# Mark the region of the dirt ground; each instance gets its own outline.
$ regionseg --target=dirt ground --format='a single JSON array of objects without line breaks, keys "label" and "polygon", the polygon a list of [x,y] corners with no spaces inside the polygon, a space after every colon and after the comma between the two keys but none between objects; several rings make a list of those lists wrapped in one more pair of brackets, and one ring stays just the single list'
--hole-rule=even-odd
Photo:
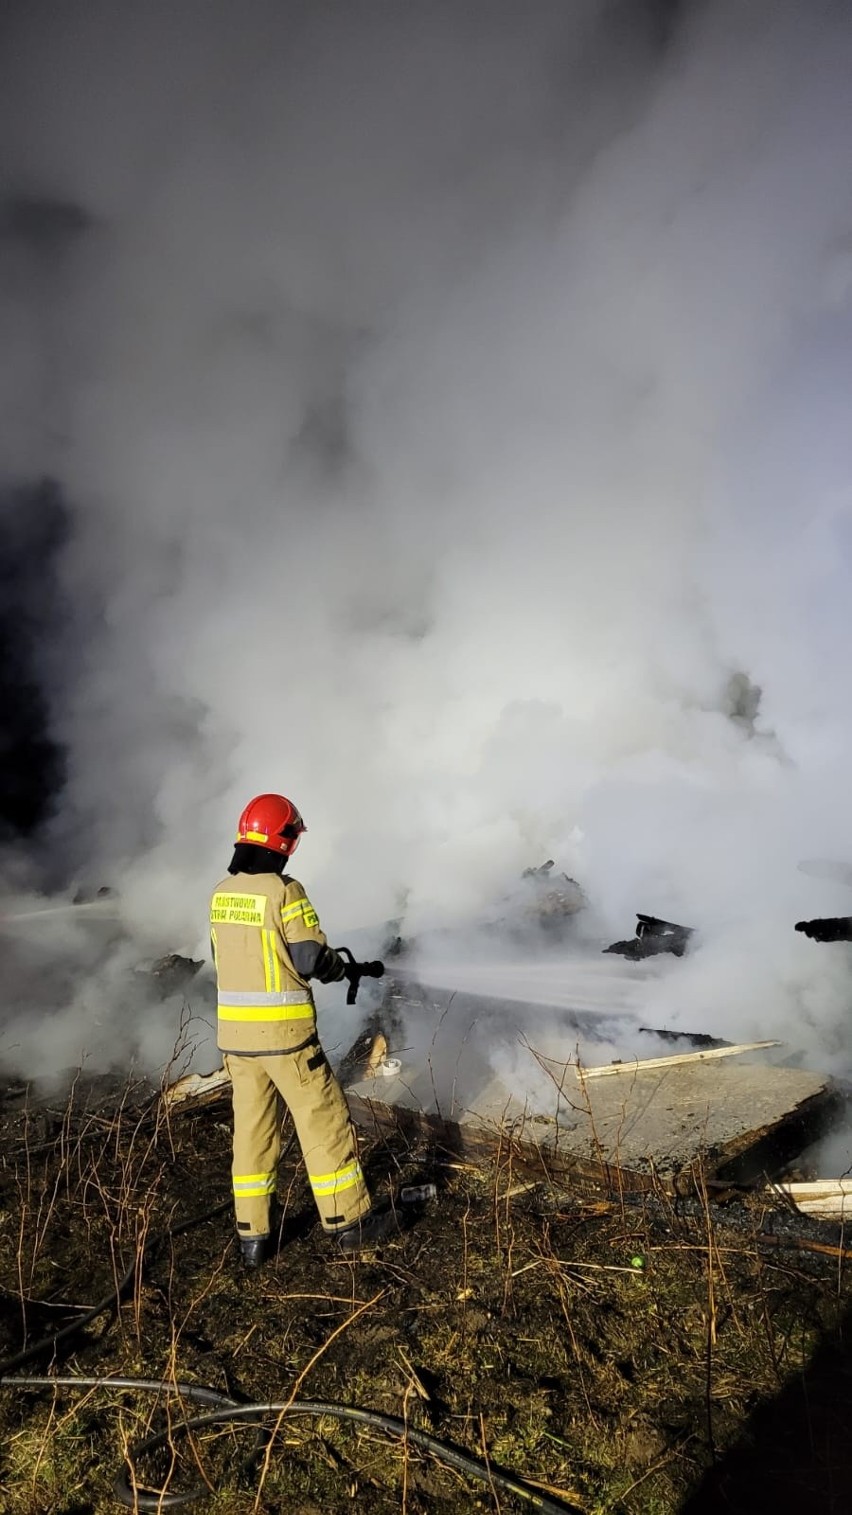
[{"label": "dirt ground", "polygon": [[[9,1374],[111,1375],[202,1384],[238,1399],[332,1401],[388,1413],[471,1454],[492,1470],[507,1469],[568,1510],[649,1515],[653,1512],[852,1510],[852,1355],[849,1351],[852,1269],[837,1232],[742,1200],[726,1204],[566,1193],[520,1183],[507,1141],[489,1166],[473,1167],[395,1136],[364,1147],[367,1174],[380,1196],[396,1195],[401,1183],[435,1179],[439,1198],[405,1212],[412,1223],[401,1239],[353,1262],[337,1256],[317,1225],[301,1167],[291,1147],[280,1169],[285,1215],[277,1257],[255,1275],[240,1269],[228,1209],[159,1242],[167,1230],[228,1200],[230,1111],[226,1102],[166,1120],[151,1090],[78,1087],[37,1106],[26,1091],[6,1090],[0,1122],[0,1353],[3,1359],[74,1320],[76,1310],[112,1293],[113,1306],[79,1332]],[[257,1427],[216,1427],[188,1436],[179,1429],[193,1409],[166,1395],[105,1387],[11,1387],[0,1391],[0,1510],[20,1515],[96,1515],[121,1508],[113,1490],[128,1447],[171,1424],[171,1447],[134,1463],[137,1484],[176,1492],[206,1481],[211,1515],[284,1512],[312,1515],[509,1511],[532,1508],[488,1478],[478,1482],[421,1453],[407,1438],[329,1417],[266,1419],[275,1434],[259,1444]],[[120,1308],[115,1309],[116,1282],[137,1263]]]}]

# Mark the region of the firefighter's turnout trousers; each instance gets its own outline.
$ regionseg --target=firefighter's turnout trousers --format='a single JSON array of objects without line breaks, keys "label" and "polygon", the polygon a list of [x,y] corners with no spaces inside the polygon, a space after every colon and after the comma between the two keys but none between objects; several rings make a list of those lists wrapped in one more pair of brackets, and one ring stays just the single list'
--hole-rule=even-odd
[{"label": "firefighter's turnout trousers", "polygon": [[306,1166],[307,1175],[324,1228],[331,1233],[359,1220],[370,1209],[370,1198],[358,1160],[356,1138],[344,1096],[317,1038],[315,1009],[309,983],[296,972],[287,943],[327,942],[301,884],[290,878],[264,874],[234,874],[219,884],[211,902],[211,933],[218,980],[218,1042],[233,1084],[233,1185],[237,1230],[244,1236],[266,1235],[270,1228],[270,1201],[276,1190],[280,1140],[279,1094],[289,1107]]}]

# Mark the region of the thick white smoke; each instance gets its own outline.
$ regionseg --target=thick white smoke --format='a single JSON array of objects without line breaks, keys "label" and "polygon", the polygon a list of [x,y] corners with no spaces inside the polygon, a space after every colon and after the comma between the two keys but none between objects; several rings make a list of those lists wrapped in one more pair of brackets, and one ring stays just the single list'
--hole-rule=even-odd
[{"label": "thick white smoke", "polygon": [[791,933],[799,915],[846,913],[851,901],[795,872],[801,856],[852,856],[847,774],[852,728],[847,678],[852,452],[847,399],[852,362],[851,15],[832,0],[490,4],[152,4],[7,7],[0,81],[5,117],[0,164],[9,199],[79,206],[78,224],[47,248],[6,235],[0,367],[6,477],[56,476],[74,512],[61,578],[78,627],[51,683],[53,727],[69,751],[69,783],[51,837],[74,874],[120,887],[126,917],[145,946],[199,948],[207,890],[225,868],[236,816],[252,792],[282,788],[309,819],[298,865],[332,933],[404,913],[406,927],[472,920],[522,867],[553,854],[585,883],[602,932],[626,936],[637,908],[701,927],[701,948],[656,990],[656,1022],[747,1035],[807,1026],[814,1055],[836,1056],[849,993],[843,948],[821,950]]}]

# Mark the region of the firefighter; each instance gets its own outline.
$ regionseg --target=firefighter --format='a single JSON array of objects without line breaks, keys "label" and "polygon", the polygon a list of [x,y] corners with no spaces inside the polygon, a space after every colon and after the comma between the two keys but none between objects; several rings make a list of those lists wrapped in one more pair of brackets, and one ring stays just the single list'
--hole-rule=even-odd
[{"label": "firefighter", "polygon": [[217,885],[210,906],[211,939],[218,983],[218,1042],[233,1089],[233,1188],[237,1228],[244,1265],[258,1268],[270,1250],[271,1213],[280,1151],[279,1094],[290,1109],[321,1223],[345,1253],[382,1239],[398,1229],[394,1212],[374,1210],[359,1162],[356,1139],[345,1098],[319,1042],[310,979],[332,984],[347,977],[347,963],[328,943],[303,886],[284,871],[306,828],[297,808],[283,795],[265,794],[253,799],[241,814],[229,876]]}]

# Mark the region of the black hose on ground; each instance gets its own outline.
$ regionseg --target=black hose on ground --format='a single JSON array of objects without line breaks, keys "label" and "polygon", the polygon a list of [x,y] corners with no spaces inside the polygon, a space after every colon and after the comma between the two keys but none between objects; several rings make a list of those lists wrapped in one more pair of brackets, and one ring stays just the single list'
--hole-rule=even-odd
[{"label": "black hose on ground", "polygon": [[51,1387],[92,1388],[106,1387],[153,1393],[173,1393],[209,1408],[207,1413],[144,1440],[129,1451],[128,1462],[116,1481],[115,1496],[131,1511],[154,1512],[184,1506],[210,1495],[211,1490],[202,1484],[176,1493],[146,1491],[136,1487],[133,1460],[173,1441],[176,1431],[192,1432],[210,1425],[256,1420],[264,1416],[321,1416],[367,1424],[403,1438],[442,1462],[479,1481],[511,1493],[545,1515],[564,1515],[571,1507],[554,1500],[509,1473],[477,1459],[447,1443],[411,1427],[398,1417],[332,1402],[310,1401],[239,1403],[227,1395],[207,1387],[179,1382],[110,1376],[94,1377],[88,1376],[16,1375],[12,1370],[56,1347],[122,1301],[122,1296],[158,1245],[228,1210],[232,1203],[230,1198],[146,1240],[122,1278],[104,1297],[70,1324],[38,1340],[0,1364],[0,1389]]},{"label": "black hose on ground", "polygon": [[0,1379],[0,1386],[7,1388],[16,1387],[51,1387],[88,1388],[105,1387],[155,1393],[166,1391],[179,1394],[188,1400],[214,1408],[225,1408],[238,1405],[238,1401],[214,1389],[185,1382],[127,1377],[118,1375],[96,1376],[68,1375],[23,1375]]},{"label": "black hose on ground", "polygon": [[[154,1393],[171,1392],[196,1403],[222,1411],[238,1407],[237,1401],[216,1390],[193,1384],[117,1376],[27,1375],[0,1378],[0,1388],[27,1387],[109,1388]],[[144,1512],[161,1510],[192,1502],[210,1495],[209,1487],[200,1484],[182,1492],[155,1494],[136,1488],[129,1462],[116,1481],[115,1493],[120,1502],[135,1511]],[[161,1440],[167,1441],[174,1432],[165,1432]]]},{"label": "black hose on ground", "polygon": [[136,1481],[133,1465],[137,1459],[173,1442],[176,1434],[191,1433],[215,1425],[257,1421],[261,1417],[326,1417],[368,1425],[399,1437],[469,1477],[522,1499],[528,1507],[548,1515],[564,1515],[573,1508],[543,1493],[504,1470],[476,1459],[457,1447],[410,1426],[399,1417],[334,1402],[315,1401],[253,1402],[240,1404],[216,1390],[192,1384],[118,1377],[55,1377],[44,1375],[0,1379],[0,1387],[105,1387],[155,1393],[168,1392],[211,1407],[205,1413],[149,1437],[130,1449],[127,1464],[115,1483],[115,1495],[124,1506],[137,1512],[156,1512],[184,1506],[211,1495],[210,1487],[199,1485],[173,1493],[141,1489]]}]

